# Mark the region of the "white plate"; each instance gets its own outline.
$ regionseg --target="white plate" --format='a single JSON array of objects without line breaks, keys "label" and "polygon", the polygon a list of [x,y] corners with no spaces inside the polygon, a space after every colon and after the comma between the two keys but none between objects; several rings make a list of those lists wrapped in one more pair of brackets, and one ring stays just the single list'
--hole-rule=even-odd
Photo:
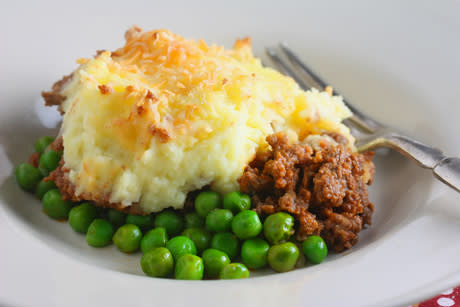
[{"label": "white plate", "polygon": [[113,49],[122,44],[124,31],[133,23],[148,29],[165,27],[184,35],[230,46],[236,37],[251,35],[256,54],[262,55],[263,47],[285,40],[318,71],[362,109],[428,143],[442,147],[448,154],[460,156],[459,129],[460,112],[458,79],[460,46],[459,1],[446,1],[432,4],[422,1],[267,1],[232,1],[225,5],[217,1],[195,2],[113,1],[101,2],[81,0],[72,3],[33,1],[27,4],[6,2],[0,4],[0,184],[0,241],[2,245],[0,256],[0,305],[17,306],[125,306],[129,305],[248,306],[304,305],[319,306],[382,306],[414,303],[460,283],[460,217],[459,194],[434,181],[431,174],[392,152],[381,152],[376,156],[377,173],[375,182],[370,192],[376,208],[373,226],[362,233],[360,242],[351,251],[330,257],[325,263],[288,273],[253,278],[248,280],[192,282],[146,278],[138,266],[139,256],[128,256],[115,251],[113,247],[99,250],[87,247],[84,237],[73,232],[68,225],[50,220],[43,214],[38,201],[19,190],[11,176],[13,167],[28,157],[37,136],[54,133],[55,118],[51,110],[43,110],[39,96],[41,90],[48,89],[54,81],[74,68],[75,58],[93,55],[97,49]]}]

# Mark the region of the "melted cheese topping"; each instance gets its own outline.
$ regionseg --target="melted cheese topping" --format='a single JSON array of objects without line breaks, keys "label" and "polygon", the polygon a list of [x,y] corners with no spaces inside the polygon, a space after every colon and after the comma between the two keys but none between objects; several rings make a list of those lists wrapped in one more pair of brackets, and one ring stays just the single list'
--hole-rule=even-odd
[{"label": "melted cheese topping", "polygon": [[145,212],[159,211],[167,207],[182,208],[187,193],[207,185],[219,192],[223,193],[238,189],[237,180],[257,150],[263,150],[267,147],[266,136],[275,132],[286,131],[293,141],[303,140],[308,135],[330,131],[344,134],[353,144],[353,138],[341,121],[351,114],[339,97],[314,90],[305,92],[291,79],[274,70],[262,66],[259,59],[253,57],[249,39],[238,40],[232,50],[198,41],[187,40],[166,30],[143,32],[136,27],[127,32],[125,46],[113,52],[104,51],[92,59],[79,59],[80,66],[62,92],[66,99],[62,106],[65,113],[61,133],[63,137],[65,166],[69,169],[69,178],[75,185],[77,194],[91,195],[95,198],[102,198],[128,206],[137,202]]}]

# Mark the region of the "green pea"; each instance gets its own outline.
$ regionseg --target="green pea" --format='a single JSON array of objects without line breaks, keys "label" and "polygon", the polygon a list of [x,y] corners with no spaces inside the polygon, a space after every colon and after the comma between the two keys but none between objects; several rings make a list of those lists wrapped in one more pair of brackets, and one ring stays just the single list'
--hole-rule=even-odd
[{"label": "green pea", "polygon": [[235,214],[237,214],[242,211],[251,209],[251,200],[249,196],[249,195],[244,194],[237,191],[235,191],[225,194],[223,200],[223,207],[230,210]]},{"label": "green pea", "polygon": [[205,219],[199,215],[195,212],[189,212],[191,213],[186,213],[184,217],[185,219],[185,228],[200,228],[204,227],[205,223]]},{"label": "green pea", "polygon": [[137,226],[143,230],[147,230],[152,228],[154,219],[153,215],[136,215],[128,214],[126,217],[125,223],[128,224],[132,224]]},{"label": "green pea", "polygon": [[38,139],[35,144],[35,151],[41,155],[42,154],[43,154],[47,147],[54,141],[54,137],[48,136],[43,136]]},{"label": "green pea", "polygon": [[265,238],[272,244],[277,244],[289,239],[289,238],[294,232],[294,220],[292,216],[284,212],[278,212],[267,217],[265,221],[263,226]]},{"label": "green pea", "polygon": [[39,162],[39,169],[43,176],[49,176],[47,175],[58,167],[61,156],[62,153],[54,151],[55,150],[49,150],[41,155]]},{"label": "green pea", "polygon": [[116,230],[115,234],[113,236],[113,241],[119,250],[126,253],[132,253],[138,250],[140,246],[140,244],[142,237],[142,233],[140,229],[137,225],[131,224],[125,224]]},{"label": "green pea", "polygon": [[141,251],[144,253],[154,248],[161,247],[165,247],[168,240],[168,237],[166,231],[163,227],[159,227],[152,229],[145,234],[142,239],[140,245]]},{"label": "green pea", "polygon": [[107,213],[107,218],[110,223],[115,227],[118,227],[126,223],[126,214],[124,214],[124,213],[114,209],[109,209]]},{"label": "green pea", "polygon": [[219,275],[220,279],[237,279],[248,278],[249,276],[249,271],[247,267],[243,264],[239,263],[230,263],[225,266],[221,271]]},{"label": "green pea", "polygon": [[42,177],[41,172],[30,164],[28,163],[22,163],[17,167],[16,172],[16,179],[19,186],[25,190],[30,191],[34,189],[39,182]]},{"label": "green pea", "polygon": [[158,247],[150,250],[143,254],[141,260],[141,267],[144,273],[149,276],[154,277],[164,277],[169,275],[173,272],[174,268],[174,261],[173,257],[171,253],[167,248],[163,247]]},{"label": "green pea", "polygon": [[320,263],[324,260],[328,253],[328,249],[326,244],[323,239],[319,236],[309,236],[302,244],[302,250],[305,255],[309,261],[315,264],[319,264]]},{"label": "green pea", "polygon": [[209,231],[216,232],[225,232],[230,230],[232,225],[233,215],[231,211],[226,209],[215,209],[209,213],[206,217],[206,227]]},{"label": "green pea", "polygon": [[222,251],[215,249],[211,248],[205,250],[202,255],[202,257],[204,264],[204,272],[206,276],[210,278],[214,278],[218,277],[222,269],[226,265],[230,263],[230,259],[226,253]]},{"label": "green pea", "polygon": [[176,262],[182,255],[189,254],[196,255],[196,248],[194,242],[189,238],[185,236],[176,236],[168,241],[166,244],[166,248],[168,248],[172,254]]},{"label": "green pea", "polygon": [[113,231],[113,226],[107,221],[103,219],[95,219],[90,225],[87,232],[86,236],[86,240],[89,245],[95,247],[103,247],[109,245],[112,239]]},{"label": "green pea", "polygon": [[211,211],[219,207],[220,207],[221,201],[220,195],[216,192],[212,191],[204,191],[199,194],[196,198],[194,203],[196,212],[202,217],[206,217]]},{"label": "green pea", "polygon": [[168,236],[172,237],[173,236],[177,235],[182,231],[183,227],[183,221],[182,217],[175,212],[171,210],[164,210],[157,215],[154,222],[155,227],[162,227],[166,229]]},{"label": "green pea", "polygon": [[202,228],[188,228],[183,231],[182,235],[187,237],[191,239],[194,243],[197,250],[198,255],[199,254],[207,248],[209,247],[211,240],[212,237],[210,233],[206,230]]},{"label": "green pea", "polygon": [[259,238],[255,238],[244,241],[241,248],[241,257],[242,261],[248,268],[253,269],[259,269],[265,267],[267,264],[267,260],[268,252],[270,247],[268,243],[264,240]]},{"label": "green pea", "polygon": [[47,181],[41,180],[38,184],[36,188],[36,194],[39,199],[42,199],[45,193],[50,190],[55,189],[57,189],[57,187],[55,183],[53,181],[49,180]]},{"label": "green pea", "polygon": [[255,237],[262,231],[262,224],[256,212],[249,210],[244,210],[236,215],[232,222],[232,230],[239,239],[247,239]]},{"label": "green pea", "polygon": [[88,228],[97,215],[97,210],[92,204],[88,203],[84,203],[79,205],[72,208],[69,213],[69,223],[73,230],[80,233],[87,233]]},{"label": "green pea", "polygon": [[186,254],[179,258],[176,264],[175,271],[175,278],[182,280],[199,280],[203,279],[204,269],[203,260],[199,257],[195,255],[190,254]]},{"label": "green pea", "polygon": [[272,269],[278,272],[286,272],[294,269],[296,263],[299,257],[299,251],[297,247],[294,243],[290,242],[285,242],[287,243],[283,243],[271,246],[268,252],[268,263]]},{"label": "green pea", "polygon": [[63,220],[67,219],[72,206],[72,203],[69,201],[64,201],[61,194],[58,189],[54,189],[45,193],[42,200],[43,209],[46,214],[50,217],[54,219]]},{"label": "green pea", "polygon": [[238,256],[239,252],[239,242],[236,236],[233,234],[229,232],[222,232],[220,233],[216,233],[213,237],[211,242],[211,246],[212,248],[220,250],[224,252],[228,255],[230,259],[234,259]]}]

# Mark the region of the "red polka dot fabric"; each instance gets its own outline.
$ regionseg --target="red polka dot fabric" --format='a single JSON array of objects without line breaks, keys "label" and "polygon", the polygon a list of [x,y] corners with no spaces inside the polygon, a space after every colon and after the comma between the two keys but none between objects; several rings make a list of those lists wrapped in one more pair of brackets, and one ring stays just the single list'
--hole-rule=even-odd
[{"label": "red polka dot fabric", "polygon": [[459,287],[451,289],[445,291],[439,295],[424,302],[417,304],[413,305],[413,307],[460,307],[460,285]]}]

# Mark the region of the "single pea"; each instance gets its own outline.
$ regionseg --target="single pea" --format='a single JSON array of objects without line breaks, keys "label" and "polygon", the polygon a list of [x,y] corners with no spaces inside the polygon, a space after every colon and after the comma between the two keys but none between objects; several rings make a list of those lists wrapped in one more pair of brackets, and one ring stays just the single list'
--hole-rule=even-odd
[{"label": "single pea", "polygon": [[200,217],[205,217],[213,210],[220,207],[221,201],[220,195],[216,192],[212,191],[204,191],[199,194],[195,199],[195,209],[198,215],[202,216]]},{"label": "single pea", "polygon": [[154,223],[155,227],[162,227],[166,229],[168,236],[172,237],[173,236],[177,235],[182,231],[183,227],[183,221],[182,217],[175,212],[171,210],[165,210],[156,215]]},{"label": "single pea", "polygon": [[256,212],[251,210],[244,210],[236,215],[232,222],[232,230],[239,239],[247,239],[255,237],[262,231],[262,224]]},{"label": "single pea", "polygon": [[54,137],[48,136],[43,136],[38,139],[35,144],[35,151],[41,155],[42,154],[43,154],[47,147],[54,141]]},{"label": "single pea", "polygon": [[198,255],[199,254],[207,248],[209,247],[211,241],[212,235],[206,230],[202,228],[188,228],[183,231],[182,235],[187,237],[191,239],[194,243],[197,250]]},{"label": "single pea", "polygon": [[107,218],[110,223],[115,227],[118,227],[126,223],[126,214],[124,214],[124,213],[114,209],[109,209],[107,213]]},{"label": "single pea", "polygon": [[230,210],[226,209],[213,209],[206,217],[206,226],[207,230],[214,232],[226,232],[231,230],[232,222],[233,218],[233,214]]},{"label": "single pea", "polygon": [[235,279],[248,278],[249,276],[249,271],[247,267],[243,264],[239,263],[230,263],[225,266],[221,271],[219,275],[220,279]]},{"label": "single pea", "polygon": [[265,267],[267,264],[267,260],[268,252],[270,247],[268,243],[264,240],[259,238],[255,238],[244,241],[241,248],[241,257],[242,261],[248,268],[253,269],[257,269]]},{"label": "single pea", "polygon": [[166,231],[163,227],[159,227],[152,229],[145,234],[142,239],[140,245],[141,251],[144,253],[154,248],[161,247],[165,247],[168,240],[168,237]]},{"label": "single pea", "polygon": [[237,214],[242,211],[251,209],[251,201],[250,196],[236,191],[228,193],[223,196],[223,207],[230,210],[235,214]]},{"label": "single pea", "polygon": [[279,212],[268,216],[265,221],[263,226],[265,238],[267,239],[269,243],[273,244],[277,244],[289,239],[289,238],[294,232],[294,220],[292,216],[287,213],[283,212]]},{"label": "single pea", "polygon": [[172,254],[176,262],[182,255],[189,254],[196,255],[196,248],[194,242],[189,238],[185,236],[176,236],[168,241],[166,244],[166,248],[168,248]]},{"label": "single pea", "polygon": [[195,255],[189,254],[185,254],[179,258],[176,264],[175,271],[175,278],[182,280],[199,280],[203,279],[204,269],[203,260],[199,257]]},{"label": "single pea", "polygon": [[72,208],[69,213],[69,223],[73,230],[80,233],[86,233],[89,226],[92,222],[97,216],[97,211],[95,207],[91,204],[86,202]]},{"label": "single pea", "polygon": [[268,263],[272,269],[278,272],[285,272],[289,271],[293,269],[299,257],[299,251],[297,247],[294,243],[290,242],[283,243],[271,246],[268,252]]},{"label": "single pea", "polygon": [[30,164],[28,163],[22,163],[17,167],[16,172],[16,179],[19,186],[25,190],[30,191],[34,189],[39,182],[42,177],[42,176],[41,172]]},{"label": "single pea", "polygon": [[173,257],[171,253],[167,248],[163,247],[157,247],[150,250],[143,254],[141,260],[140,264],[143,271],[146,275],[153,277],[163,277],[167,276],[173,272],[174,268],[174,261]]},{"label": "single pea", "polygon": [[239,242],[237,237],[233,234],[229,232],[222,232],[220,233],[216,233],[213,237],[211,242],[211,246],[212,248],[220,250],[224,252],[228,255],[230,259],[234,259],[238,256],[239,252]]},{"label": "single pea", "polygon": [[305,255],[309,261],[315,264],[319,264],[320,263],[324,260],[328,253],[328,249],[326,244],[323,239],[319,236],[309,236],[302,244],[302,250]]},{"label": "single pea", "polygon": [[60,159],[61,159],[61,153],[53,150],[49,150],[41,155],[39,162],[39,169],[43,176],[47,176],[50,172],[54,170],[58,167]]},{"label": "single pea", "polygon": [[86,240],[89,245],[95,247],[103,247],[109,245],[112,239],[113,231],[113,226],[107,221],[103,219],[95,219],[90,225],[86,234]]},{"label": "single pea", "polygon": [[140,229],[137,225],[131,224],[125,224],[116,230],[115,234],[113,236],[113,241],[119,250],[126,253],[132,253],[138,250],[140,246],[140,244],[142,237],[142,233]]},{"label": "single pea", "polygon": [[145,230],[151,229],[153,227],[153,223],[154,219],[153,215],[136,215],[128,214],[126,217],[125,223],[128,224],[132,224],[138,226],[140,229]]},{"label": "single pea", "polygon": [[54,219],[62,220],[67,219],[72,206],[72,203],[69,201],[64,201],[61,194],[58,189],[54,189],[45,193],[42,199],[42,203],[44,212],[50,217]]},{"label": "single pea", "polygon": [[58,189],[57,188],[56,184],[52,181],[51,180],[45,181],[42,179],[38,184],[36,187],[36,194],[39,199],[42,199],[45,193],[50,190],[54,189]]},{"label": "single pea", "polygon": [[186,213],[184,217],[185,221],[185,228],[200,228],[204,227],[205,223],[205,219],[199,215],[195,212],[189,212],[191,213]]},{"label": "single pea", "polygon": [[205,250],[202,255],[202,257],[204,264],[204,271],[206,276],[210,278],[214,278],[218,277],[220,273],[224,266],[230,263],[230,259],[226,253],[222,251],[215,249],[211,248]]}]

